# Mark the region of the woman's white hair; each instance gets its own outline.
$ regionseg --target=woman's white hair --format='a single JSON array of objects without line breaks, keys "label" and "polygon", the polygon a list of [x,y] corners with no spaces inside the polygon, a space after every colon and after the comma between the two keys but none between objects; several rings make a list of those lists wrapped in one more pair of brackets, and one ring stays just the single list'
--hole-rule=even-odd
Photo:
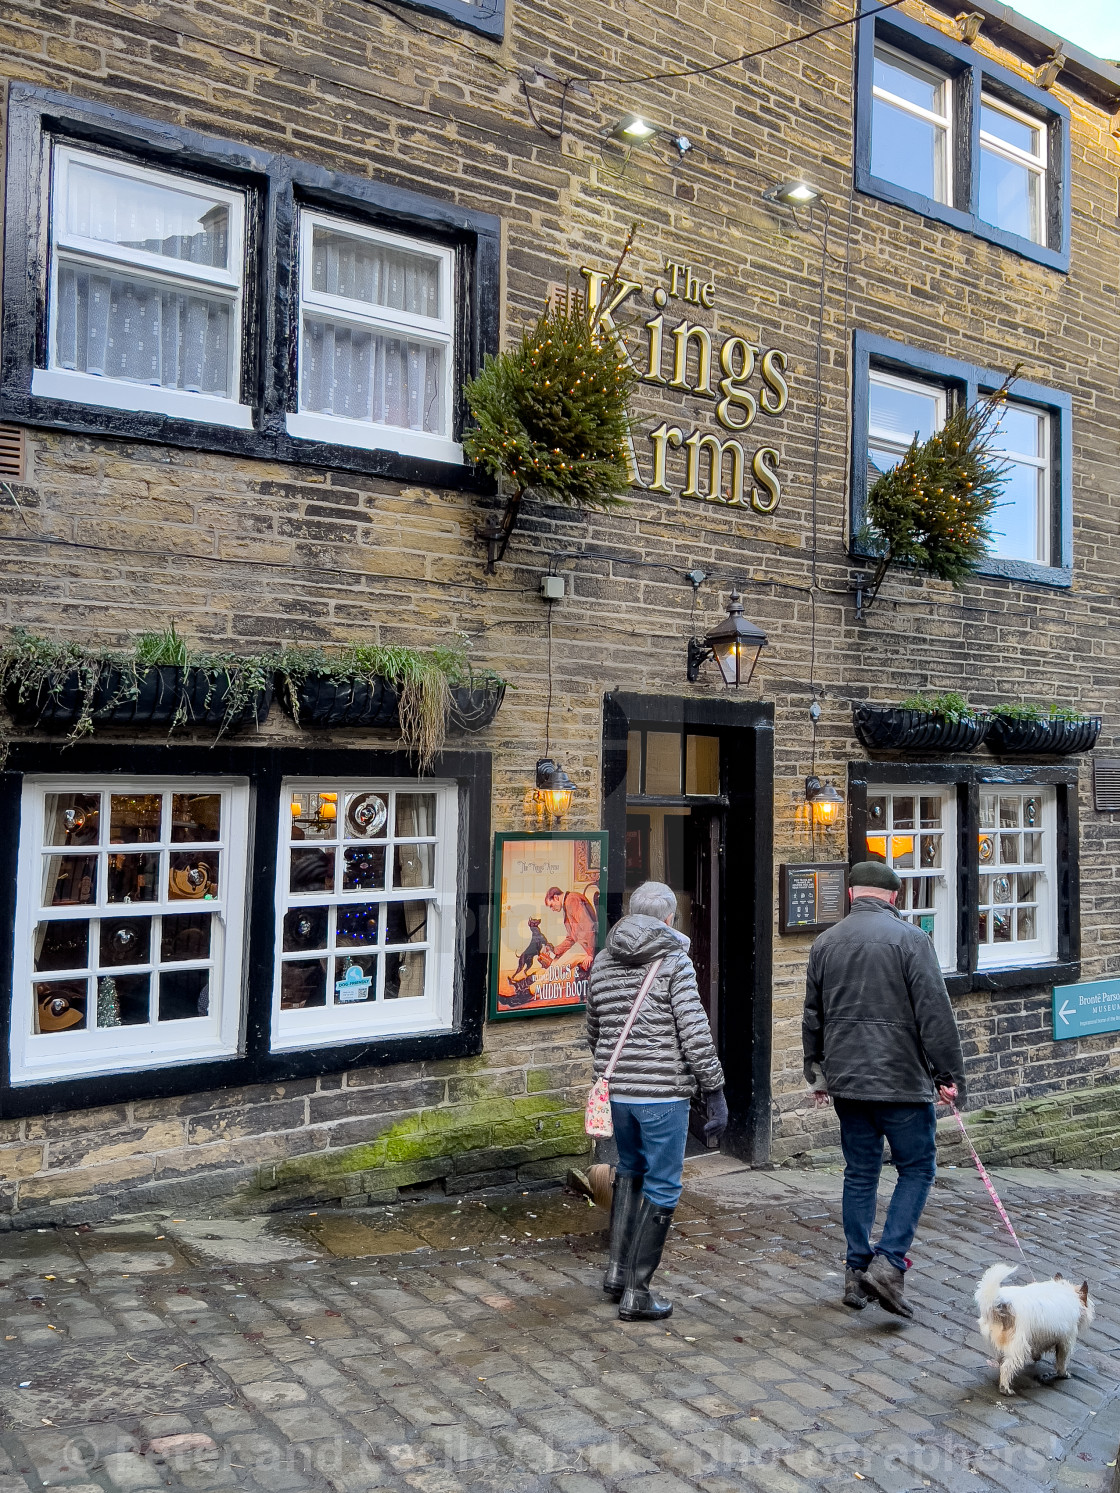
[{"label": "woman's white hair", "polygon": [[631,896],[629,908],[630,914],[647,916],[663,922],[677,913],[677,896],[668,885],[654,881],[647,881],[635,889]]}]

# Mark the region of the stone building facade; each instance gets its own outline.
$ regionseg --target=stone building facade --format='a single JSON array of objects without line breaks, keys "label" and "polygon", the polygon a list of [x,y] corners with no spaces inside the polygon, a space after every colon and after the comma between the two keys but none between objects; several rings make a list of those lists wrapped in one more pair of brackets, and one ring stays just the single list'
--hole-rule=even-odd
[{"label": "stone building facade", "polygon": [[[1120,551],[1113,493],[1117,440],[1119,70],[1066,45],[995,3],[969,41],[947,3],[852,7],[829,0],[659,9],[436,0],[422,6],[334,0],[293,13],[211,0],[85,8],[16,0],[0,25],[6,152],[1,412],[13,464],[0,496],[2,627],[111,647],[171,624],[197,647],[257,653],[290,644],[437,644],[466,633],[474,662],[514,685],[488,727],[452,737],[423,782],[390,729],[307,730],[274,705],[260,727],[226,736],[116,724],[68,747],[58,732],[13,719],[5,773],[0,982],[9,1019],[0,1140],[5,1216],[18,1225],[223,1198],[245,1208],[549,1180],[582,1155],[587,1064],[579,1012],[521,1012],[489,991],[494,835],[607,831],[606,857],[581,890],[612,919],[636,878],[659,874],[681,891],[728,1075],[733,1148],[760,1165],[830,1145],[829,1119],[805,1107],[799,1013],[810,933],[780,931],[803,869],[880,853],[908,871],[909,915],[935,938],[967,1046],[973,1108],[988,1107],[1003,1156],[1116,1161],[1118,1041],[1106,1031],[1056,1040],[1053,989],[1117,974],[1117,815],[1095,805],[1089,756],[863,747],[852,709],[955,689],[977,706],[1055,701],[1105,719],[1095,755],[1114,751],[1120,693],[1111,657]],[[610,515],[578,514],[529,500],[502,562],[489,574],[481,528],[502,503],[461,461],[462,381],[564,288],[601,297],[642,378],[634,401],[635,485]],[[869,472],[1018,367],[1005,439],[1014,475],[997,555],[962,588],[896,571],[869,607],[860,525]],[[768,640],[749,685],[727,690],[709,661],[688,681],[688,645],[724,618],[734,589]],[[347,957],[302,960],[312,996],[285,997],[287,974],[332,918],[331,957],[358,905],[382,919],[370,954],[352,959],[365,1001],[336,993]],[[364,904],[337,822],[375,812],[397,879]],[[576,784],[563,820],[543,819],[533,767],[548,755]],[[832,782],[846,802],[830,827],[806,803],[806,777]],[[328,881],[295,905],[296,869],[337,850]],[[185,923],[173,874],[213,887]],[[541,908],[546,938],[564,936],[564,912]],[[634,245],[615,286],[606,285],[632,224]],[[647,142],[623,131],[633,114],[658,128]],[[563,578],[563,599],[542,600],[541,577]],[[775,192],[789,181],[809,183],[813,202]]]}]

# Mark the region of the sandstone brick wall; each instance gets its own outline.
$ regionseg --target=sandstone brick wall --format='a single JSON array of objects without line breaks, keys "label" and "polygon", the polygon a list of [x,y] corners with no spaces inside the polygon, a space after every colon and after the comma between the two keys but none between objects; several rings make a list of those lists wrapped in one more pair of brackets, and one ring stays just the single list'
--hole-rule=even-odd
[{"label": "sandstone brick wall", "polygon": [[[429,643],[448,625],[470,634],[478,662],[498,667],[518,685],[481,743],[495,752],[494,830],[525,828],[529,779],[544,736],[547,636],[537,577],[561,551],[572,594],[554,610],[552,748],[579,785],[569,827],[598,827],[601,696],[613,687],[670,695],[716,690],[684,681],[685,639],[714,622],[732,580],[744,584],[747,614],[771,635],[751,690],[776,704],[775,860],[844,858],[844,831],[811,833],[797,811],[814,754],[808,711],[814,683],[822,690],[815,768],[840,782],[861,751],[851,732],[851,700],[893,701],[916,689],[964,688],[977,702],[1053,697],[1106,715],[1100,750],[1116,750],[1120,702],[1114,656],[1120,547],[1114,492],[1120,418],[1116,174],[1120,151],[1105,112],[1059,81],[1052,92],[1073,111],[1073,262],[1067,277],[851,190],[851,34],[841,29],[717,77],[568,93],[566,137],[553,141],[528,119],[518,71],[658,70],[666,58],[708,62],[850,14],[847,0],[696,5],[671,15],[636,4],[562,7],[511,0],[506,41],[498,47],[412,10],[333,0],[294,12],[257,0],[169,0],[159,9],[11,0],[0,20],[0,73],[327,166],[423,190],[502,216],[505,335],[526,324],[553,285],[586,264],[607,269],[635,219],[634,277],[656,283],[668,258],[702,265],[719,287],[709,324],[787,351],[790,406],[765,432],[782,451],[783,501],[772,515],[638,492],[618,514],[584,517],[531,502],[498,575],[486,577],[476,531],[483,510],[468,497],[355,475],[43,430],[32,432],[33,468],[15,511],[0,488],[0,623],[112,641],[171,621],[198,642],[258,648],[289,640]],[[5,1205],[25,1221],[56,1205],[72,1212],[263,1186],[269,1199],[381,1194],[377,1181],[422,1185],[429,1176],[527,1176],[583,1149],[575,1114],[586,1074],[573,1023],[539,1020],[488,1032],[484,1058],[434,1071],[392,1068],[261,1093],[200,1096],[6,1123],[0,1161],[9,1171]],[[1075,587],[1071,593],[980,577],[963,588],[896,577],[863,623],[854,619],[847,541],[851,331],[859,327],[994,368],[1024,361],[1024,376],[1074,394]],[[960,999],[976,1101],[997,1104],[1115,1082],[1120,1056],[1111,1037],[1054,1045],[1047,1037],[1048,990]],[[796,1153],[830,1141],[829,1119],[803,1109],[799,1027],[806,938],[775,938],[774,1075],[776,1155]],[[1120,824],[1094,812],[1082,769],[1083,966],[1086,979],[1116,970]],[[759,199],[763,186],[803,170],[833,206],[825,272],[819,482],[812,491],[819,241]],[[616,117],[641,108],[695,142],[689,155],[635,151],[626,166],[602,137]],[[421,1157],[397,1136],[340,1164],[338,1181],[313,1164],[348,1146],[370,1147],[418,1114],[460,1114]],[[698,424],[696,403],[640,390],[641,429],[676,412]],[[559,89],[530,84],[545,123],[558,123]],[[981,36],[977,50],[1028,77],[1024,61]],[[682,571],[711,571],[695,612]],[[905,12],[948,30],[941,11],[905,0]],[[275,711],[267,738],[297,739]]]}]

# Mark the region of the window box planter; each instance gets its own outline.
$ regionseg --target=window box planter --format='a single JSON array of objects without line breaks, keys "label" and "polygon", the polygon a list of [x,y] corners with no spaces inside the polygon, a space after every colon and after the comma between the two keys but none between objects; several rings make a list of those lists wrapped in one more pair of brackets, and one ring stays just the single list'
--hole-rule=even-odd
[{"label": "window box planter", "polygon": [[[274,692],[271,681],[229,719],[225,718],[230,689],[228,676],[221,670],[155,665],[137,667],[134,688],[128,671],[114,664],[102,667],[91,694],[89,720],[96,725],[131,725],[144,726],[203,725],[228,731],[262,723],[267,716]],[[33,694],[12,683],[5,692],[5,702],[16,723],[51,729],[71,729],[80,721],[85,701],[85,688],[80,672],[74,669],[54,687],[44,681]]]},{"label": "window box planter", "polygon": [[985,741],[991,723],[988,717],[970,716],[955,720],[934,713],[900,707],[882,707],[870,705],[856,705],[853,710],[854,728],[858,739],[870,751],[930,751],[960,753],[974,751]]},{"label": "window box planter", "polygon": [[[340,677],[316,673],[309,673],[280,693],[284,708],[298,719],[299,725],[318,730],[358,727],[392,729],[399,727],[399,695],[397,689],[380,675],[369,678],[361,676]],[[295,692],[294,709],[289,689]]]},{"label": "window box planter", "polygon": [[477,732],[489,726],[493,721],[504,700],[507,686],[504,682],[489,681],[481,684],[451,686],[452,700],[449,717],[449,723],[452,729],[464,732]]},{"label": "window box planter", "polygon": [[993,752],[1003,755],[1038,754],[1064,756],[1091,751],[1104,724],[1100,716],[1090,716],[1075,720],[1041,720],[1017,719],[996,714],[992,717],[987,744]]}]

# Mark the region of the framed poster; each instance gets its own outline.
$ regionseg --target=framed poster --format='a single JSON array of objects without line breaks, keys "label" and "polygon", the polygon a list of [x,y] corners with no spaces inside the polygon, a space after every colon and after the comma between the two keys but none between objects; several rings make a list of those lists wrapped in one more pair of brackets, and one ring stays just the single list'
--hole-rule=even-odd
[{"label": "framed poster", "polygon": [[781,864],[779,879],[779,934],[819,932],[840,921],[847,911],[847,865],[843,863]]},{"label": "framed poster", "polygon": [[495,835],[489,1018],[502,1019],[584,1009],[590,965],[606,937],[606,895],[607,833],[586,831]]}]

